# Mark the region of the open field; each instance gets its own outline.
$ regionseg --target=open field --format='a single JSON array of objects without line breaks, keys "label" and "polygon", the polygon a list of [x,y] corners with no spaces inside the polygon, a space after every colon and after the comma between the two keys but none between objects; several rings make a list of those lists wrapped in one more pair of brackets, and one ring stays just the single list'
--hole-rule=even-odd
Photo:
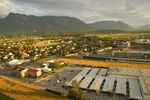
[{"label": "open field", "polygon": [[78,64],[84,65],[97,66],[102,66],[106,67],[104,66],[109,67],[121,67],[136,68],[150,68],[150,64],[143,64],[133,63],[119,62],[104,61],[92,60],[83,60],[79,59],[67,58],[58,58],[54,60],[57,61],[63,61],[67,63]]},{"label": "open field", "polygon": [[45,43],[33,44],[33,46],[43,47],[48,46],[52,46],[60,44],[59,42],[54,42],[52,43]]},{"label": "open field", "polygon": [[98,36],[100,38],[113,39],[121,39],[128,38],[141,37],[143,36],[150,37],[150,34],[148,33],[143,33],[139,34],[133,33],[135,34],[127,33],[117,33],[115,34],[99,34],[101,35],[95,34],[87,34],[84,36]]},{"label": "open field", "polygon": [[65,100],[68,98],[62,97],[61,97],[58,95],[53,94],[45,91],[34,86],[34,87],[25,83],[18,81],[15,80],[11,78],[1,75],[0,78],[1,82],[0,80],[0,93],[4,94],[5,95],[0,95],[0,97],[6,98],[6,100],[7,100],[7,99],[6,95],[7,96],[16,100],[28,100],[26,99],[31,100]]}]

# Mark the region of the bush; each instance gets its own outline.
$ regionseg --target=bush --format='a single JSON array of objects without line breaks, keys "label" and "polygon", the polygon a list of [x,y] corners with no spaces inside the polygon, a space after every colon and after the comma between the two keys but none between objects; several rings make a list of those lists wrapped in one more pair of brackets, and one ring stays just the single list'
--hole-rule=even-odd
[{"label": "bush", "polygon": [[83,91],[84,90],[80,89],[80,87],[78,86],[80,86],[78,82],[77,81],[73,81],[72,83],[72,87],[69,92],[69,97],[70,97],[76,100],[87,100],[86,96]]}]

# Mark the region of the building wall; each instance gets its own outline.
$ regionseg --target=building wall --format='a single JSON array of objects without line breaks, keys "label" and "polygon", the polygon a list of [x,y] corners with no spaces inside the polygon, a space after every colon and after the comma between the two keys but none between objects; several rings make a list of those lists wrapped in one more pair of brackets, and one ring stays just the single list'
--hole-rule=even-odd
[{"label": "building wall", "polygon": [[39,70],[38,72],[37,70],[37,74],[36,72],[38,78],[40,75],[41,77],[42,72]]},{"label": "building wall", "polygon": [[137,59],[141,59],[142,57],[142,53],[128,53],[128,58]]},{"label": "building wall", "polygon": [[23,69],[25,70],[21,71],[20,75],[22,76],[20,77],[26,77],[27,75],[27,73],[28,69]]},{"label": "building wall", "polygon": [[127,52],[119,51],[117,52],[113,52],[113,57],[126,58],[127,58]]}]

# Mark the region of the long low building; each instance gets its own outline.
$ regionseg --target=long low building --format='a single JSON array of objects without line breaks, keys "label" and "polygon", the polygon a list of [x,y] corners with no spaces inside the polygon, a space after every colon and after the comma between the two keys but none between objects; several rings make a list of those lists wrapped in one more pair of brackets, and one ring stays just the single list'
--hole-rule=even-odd
[{"label": "long low building", "polygon": [[119,61],[124,61],[137,62],[145,62],[149,63],[150,61],[150,59],[138,59],[124,58],[114,57],[108,56],[110,57],[97,56],[83,56],[83,59],[87,59],[98,60],[104,61],[108,60]]},{"label": "long low building", "polygon": [[66,83],[67,86],[72,86],[72,82],[75,80],[80,83],[80,88],[85,89],[91,90],[104,92],[107,93],[113,93],[120,94],[126,96],[127,96],[131,99],[139,100],[143,100],[143,96],[141,88],[137,77],[133,76],[114,75],[111,75],[107,76],[107,73],[108,69],[102,68],[84,68],[81,72],[74,77],[70,82]]},{"label": "long low building", "polygon": [[70,86],[72,86],[72,82],[76,80],[78,82],[80,82],[87,74],[91,69],[92,68],[84,68],[81,72],[76,75],[70,82],[65,85]]},{"label": "long low building", "polygon": [[85,76],[85,78],[81,81],[80,86],[81,88],[86,89],[87,89],[91,82],[93,80],[100,69],[101,68],[93,68],[89,73],[89,74]]}]

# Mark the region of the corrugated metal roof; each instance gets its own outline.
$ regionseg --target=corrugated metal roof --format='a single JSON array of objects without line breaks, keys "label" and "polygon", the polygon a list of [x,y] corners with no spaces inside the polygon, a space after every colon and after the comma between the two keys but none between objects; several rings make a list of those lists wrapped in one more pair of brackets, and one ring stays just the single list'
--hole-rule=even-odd
[{"label": "corrugated metal roof", "polygon": [[109,76],[105,78],[107,79],[106,80],[104,85],[102,89],[102,91],[107,92],[113,92],[114,83],[116,78],[116,77]]},{"label": "corrugated metal roof", "polygon": [[135,99],[142,100],[143,99],[139,85],[138,80],[137,79],[129,78],[128,80],[129,84],[130,96],[131,99]]},{"label": "corrugated metal roof", "polygon": [[87,73],[87,75],[82,81],[80,84],[80,87],[86,89],[87,89],[87,88],[92,80],[94,79],[97,73],[100,69],[101,68],[93,68],[89,73],[88,75]]},{"label": "corrugated metal roof", "polygon": [[99,71],[98,75],[105,76],[106,76],[108,69],[101,68],[100,73]]},{"label": "corrugated metal roof", "polygon": [[72,86],[72,83],[75,79],[78,83],[83,77],[85,77],[87,73],[92,69],[90,68],[84,68],[81,72],[76,75],[70,82],[65,85],[70,86]]},{"label": "corrugated metal roof", "polygon": [[101,76],[97,75],[95,79],[89,89],[93,90],[97,90],[95,91],[100,90],[100,88],[104,79],[105,79],[105,76]]},{"label": "corrugated metal roof", "polygon": [[126,95],[127,95],[127,91],[126,93],[127,90],[126,85],[127,79],[125,78],[117,77],[117,83],[115,93]]}]

